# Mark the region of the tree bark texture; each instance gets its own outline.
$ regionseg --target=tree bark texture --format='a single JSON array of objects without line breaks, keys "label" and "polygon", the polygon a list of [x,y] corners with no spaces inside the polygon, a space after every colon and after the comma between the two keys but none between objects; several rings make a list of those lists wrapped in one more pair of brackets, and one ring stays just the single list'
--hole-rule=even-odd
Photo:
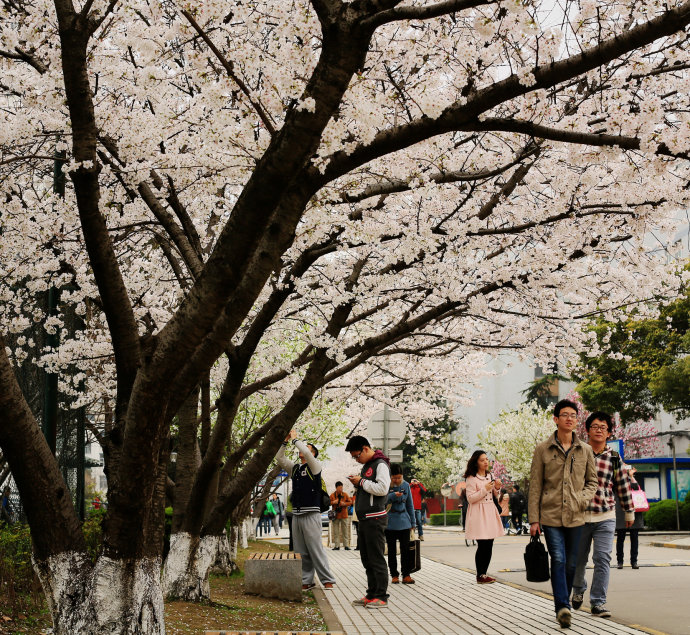
[{"label": "tree bark texture", "polygon": [[160,580],[161,559],[114,560],[102,555],[93,567],[85,553],[64,553],[33,563],[43,586],[51,614],[55,635],[156,635],[165,634],[163,598]]},{"label": "tree bark texture", "polygon": [[167,599],[180,599],[188,601],[197,601],[201,599],[210,599],[209,575],[211,568],[216,562],[218,556],[219,544],[227,551],[227,539],[223,540],[221,536],[206,536],[202,537],[194,536],[184,532],[179,532],[171,535],[170,548],[163,571],[162,579],[163,593]]}]

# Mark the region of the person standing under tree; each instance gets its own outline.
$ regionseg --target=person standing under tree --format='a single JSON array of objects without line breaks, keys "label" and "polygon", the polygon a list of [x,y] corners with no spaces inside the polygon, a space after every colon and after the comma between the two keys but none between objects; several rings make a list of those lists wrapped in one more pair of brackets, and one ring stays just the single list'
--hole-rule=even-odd
[{"label": "person standing under tree", "polygon": [[501,506],[500,518],[504,529],[504,533],[507,533],[510,519],[509,502],[509,496],[507,488],[502,488],[499,496],[498,501]]},{"label": "person standing under tree", "polygon": [[273,493],[271,497],[271,501],[275,512],[275,516],[273,518],[273,526],[276,536],[279,536],[279,531],[282,527],[282,517],[284,512],[282,503],[279,497],[276,493]]},{"label": "person standing under tree", "polygon": [[466,480],[466,496],[469,503],[467,521],[465,527],[465,540],[477,540],[477,549],[475,555],[476,579],[478,584],[493,583],[496,579],[487,575],[488,568],[491,560],[494,539],[504,535],[504,529],[493,498],[499,494],[501,487],[501,481],[493,478],[489,471],[489,458],[483,450],[476,450],[470,458],[464,476]]},{"label": "person standing under tree", "polygon": [[357,435],[350,438],[345,449],[362,467],[360,475],[350,475],[348,478],[355,488],[355,511],[358,521],[358,545],[361,561],[367,574],[367,588],[366,595],[360,599],[353,601],[353,605],[361,605],[368,609],[380,609],[388,607],[388,571],[384,554],[385,548],[385,530],[387,526],[386,507],[391,478],[390,473],[390,460],[379,450],[374,451],[365,437]]},{"label": "person standing under tree", "polygon": [[[315,571],[326,591],[335,587],[335,579],[330,570],[327,555],[323,545],[320,503],[322,491],[321,477],[322,465],[317,459],[318,451],[316,447],[298,440],[295,431],[292,429],[275,458],[278,465],[292,475],[292,538],[295,551],[302,555],[302,571],[303,591],[315,587],[314,579]],[[290,439],[299,451],[300,463],[293,464],[285,455],[285,449]]]},{"label": "person standing under tree", "polygon": [[349,544],[350,538],[348,528],[348,507],[352,504],[352,500],[348,494],[343,491],[343,484],[340,480],[335,483],[336,488],[334,492],[330,494],[330,502],[336,517],[331,522],[333,537],[334,550],[339,550],[341,542],[345,550],[349,550]]},{"label": "person standing under tree", "polygon": [[531,464],[528,514],[530,525],[530,533],[533,537],[543,531],[551,563],[551,582],[557,620],[562,628],[570,628],[572,618],[570,600],[577,559],[581,531],[584,524],[584,513],[598,487],[598,482],[592,449],[578,438],[574,431],[577,424],[577,405],[570,400],[561,400],[554,406],[554,421],[557,427],[556,432],[536,447]]},{"label": "person standing under tree", "polygon": [[520,490],[519,484],[514,484],[513,491],[510,495],[509,504],[511,515],[511,520],[518,535],[522,532],[522,518],[523,514],[526,510],[526,502],[525,495]]},{"label": "person standing under tree", "polygon": [[389,510],[387,527],[385,532],[388,552],[388,564],[393,584],[400,583],[400,573],[398,569],[396,552],[398,541],[400,545],[400,554],[402,577],[402,584],[414,584],[415,580],[410,576],[413,564],[412,554],[410,550],[410,532],[414,530],[415,522],[415,515],[412,500],[410,485],[403,478],[402,467],[398,464],[391,464],[391,485],[388,497]]},{"label": "person standing under tree", "polygon": [[11,503],[10,498],[11,491],[9,486],[6,486],[3,490],[2,496],[0,504],[0,522],[4,522],[8,525],[12,525],[14,520],[12,507]]},{"label": "person standing under tree", "polygon": [[[630,533],[630,561],[632,569],[639,569],[638,556],[639,530],[644,528],[644,512],[640,511],[635,511],[632,525],[629,524],[619,499],[617,497],[616,502],[616,543],[617,565],[617,569],[623,569],[624,563],[624,545],[626,532]],[[636,469],[632,466],[624,464],[623,468],[627,473],[630,479],[632,490],[639,490],[640,486],[634,476]]]},{"label": "person standing under tree", "polygon": [[424,541],[423,532],[422,505],[422,501],[427,492],[427,490],[420,480],[411,477],[410,482],[410,486],[412,493],[412,500],[415,513],[417,533],[420,541]]}]

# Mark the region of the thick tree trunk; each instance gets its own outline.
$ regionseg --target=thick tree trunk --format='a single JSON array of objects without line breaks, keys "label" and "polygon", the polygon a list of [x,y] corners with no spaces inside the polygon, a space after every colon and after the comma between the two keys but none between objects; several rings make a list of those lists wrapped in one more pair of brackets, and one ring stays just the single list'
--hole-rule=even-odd
[{"label": "thick tree trunk", "polygon": [[119,561],[102,555],[93,567],[84,553],[64,553],[39,562],[35,561],[34,566],[40,579],[49,604],[55,635],[153,635],[164,635],[164,609],[160,578],[160,559],[147,559]]},{"label": "thick tree trunk", "polygon": [[239,568],[236,562],[237,554],[237,549],[238,531],[236,527],[231,527],[230,535],[224,534],[218,538],[216,558],[210,570],[210,573],[229,576]]},{"label": "thick tree trunk", "polygon": [[163,571],[162,581],[163,593],[166,599],[180,599],[188,601],[197,601],[201,599],[210,599],[209,573],[217,558],[220,536],[210,536],[198,537],[185,532],[179,532],[171,535],[170,548]]}]

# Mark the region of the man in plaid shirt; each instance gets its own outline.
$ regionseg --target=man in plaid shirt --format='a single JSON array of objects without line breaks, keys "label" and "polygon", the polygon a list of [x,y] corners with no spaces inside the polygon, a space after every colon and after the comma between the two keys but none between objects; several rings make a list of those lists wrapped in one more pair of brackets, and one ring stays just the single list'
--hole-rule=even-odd
[{"label": "man in plaid shirt", "polygon": [[581,533],[579,552],[573,585],[572,607],[578,610],[583,602],[583,596],[587,586],[585,571],[591,547],[594,567],[590,592],[591,614],[600,617],[610,617],[611,613],[606,607],[606,598],[609,580],[611,555],[615,530],[615,495],[619,498],[621,506],[625,513],[626,527],[632,526],[634,518],[634,507],[632,499],[630,478],[624,469],[620,455],[605,444],[613,431],[612,417],[608,414],[603,412],[594,412],[587,419],[585,424],[588,435],[588,441],[593,451],[599,484],[595,495],[585,513],[585,524]]}]

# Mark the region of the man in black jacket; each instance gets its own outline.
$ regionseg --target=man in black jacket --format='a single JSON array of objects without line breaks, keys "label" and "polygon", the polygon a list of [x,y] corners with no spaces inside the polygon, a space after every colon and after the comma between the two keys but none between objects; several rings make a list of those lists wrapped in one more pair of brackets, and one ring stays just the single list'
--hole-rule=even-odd
[{"label": "man in black jacket", "polygon": [[[292,430],[277,455],[276,460],[279,466],[290,473],[292,477],[292,534],[294,549],[301,554],[303,590],[308,590],[315,587],[314,577],[316,572],[325,590],[334,589],[335,579],[330,570],[328,559],[322,540],[322,530],[320,504],[322,489],[321,473],[322,467],[317,458],[319,452],[313,444],[307,444],[297,439],[296,431]],[[290,439],[299,452],[300,463],[293,464],[285,455],[285,449]]]},{"label": "man in black jacket", "polygon": [[518,534],[522,532],[522,518],[523,514],[526,510],[526,500],[524,494],[520,492],[520,488],[518,484],[514,484],[514,491],[510,494],[509,501],[512,522]]},{"label": "man in black jacket", "polygon": [[361,560],[366,571],[368,584],[366,596],[352,603],[370,609],[387,608],[388,571],[384,554],[385,544],[385,530],[387,526],[387,514],[386,510],[387,498],[391,480],[390,471],[390,461],[381,451],[372,449],[368,440],[362,436],[354,436],[347,442],[346,451],[363,466],[360,475],[352,475],[348,477],[356,489],[355,508],[359,524],[358,529],[358,542]]}]

